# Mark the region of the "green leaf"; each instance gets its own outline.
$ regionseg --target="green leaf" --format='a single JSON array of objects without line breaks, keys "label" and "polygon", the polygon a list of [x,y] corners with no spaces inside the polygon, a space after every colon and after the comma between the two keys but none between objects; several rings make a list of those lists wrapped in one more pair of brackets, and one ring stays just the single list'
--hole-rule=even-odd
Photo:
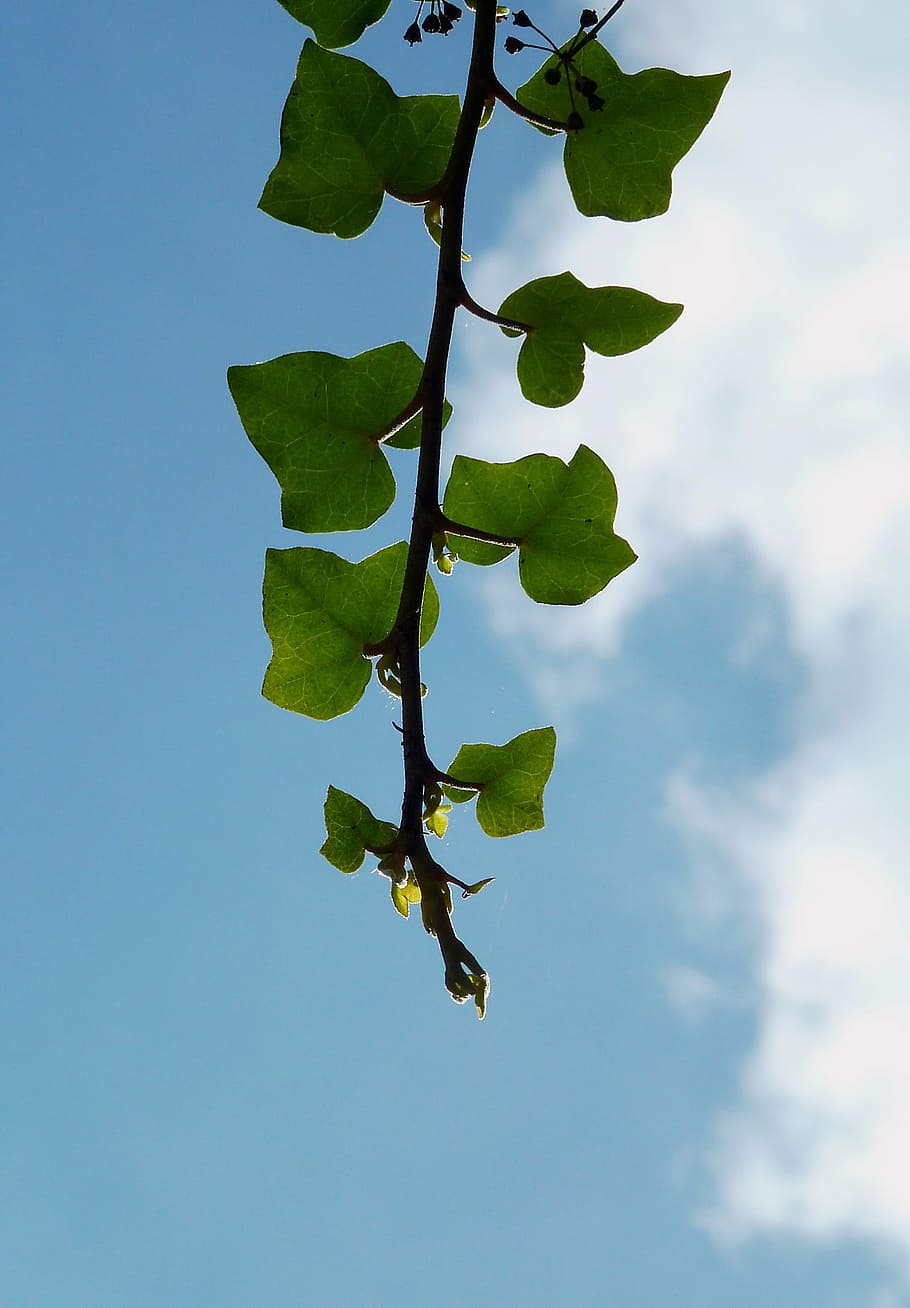
[{"label": "green leaf", "polygon": [[[377,644],[389,634],[397,613],[408,547],[401,541],[354,564],[322,549],[304,548],[267,551],[263,595],[263,620],[273,646],[273,654],[265,675],[263,695],[277,705],[323,721],[351,710],[361,698],[373,668],[363,646]],[[421,622],[421,643],[426,644],[436,624],[440,603],[431,578],[427,578]]]},{"label": "green leaf", "polygon": [[410,907],[412,903],[419,903],[421,898],[419,889],[411,881],[407,881],[402,885],[393,882],[390,888],[392,902],[399,914],[406,919],[409,918]]},{"label": "green leaf", "polygon": [[[544,824],[543,791],[553,767],[556,735],[552,726],[524,732],[504,745],[474,744],[462,746],[448,771],[455,778],[483,785],[477,799],[476,816],[481,827],[490,837],[503,837],[542,828]],[[462,800],[464,793],[443,787],[450,798]],[[472,894],[488,882],[484,881],[471,888]]]},{"label": "green leaf", "polygon": [[[581,389],[584,378],[585,346],[603,356],[616,356],[638,350],[670,327],[682,312],[683,305],[662,302],[646,294],[627,287],[588,288],[568,271],[559,275],[536,279],[512,293],[501,305],[499,315],[530,325],[519,355],[517,370],[522,393],[529,401],[554,408],[570,402]],[[505,329],[506,335],[519,335],[513,329]]]},{"label": "green leaf", "polygon": [[390,0],[279,0],[283,7],[298,21],[312,28],[319,44],[334,49],[352,44],[358,40],[368,26],[380,20],[388,8]]},{"label": "green leaf", "polygon": [[[580,97],[575,97],[584,126],[565,135],[564,166],[576,207],[584,216],[604,215],[623,221],[636,221],[664,213],[670,203],[672,170],[693,145],[713,115],[730,73],[690,78],[665,69],[651,69],[627,76],[599,41],[587,44],[573,62],[572,80],[579,75],[592,79],[604,103],[602,109],[591,111]],[[565,122],[573,108],[565,72],[554,87],[545,82],[545,71],[561,66],[555,55],[516,94],[521,104],[540,115]]]},{"label": "green leaf", "polygon": [[386,192],[404,200],[415,200],[432,191],[444,173],[452,147],[459,114],[458,97],[433,95],[398,98],[387,82],[368,65],[306,41],[282,118],[280,157],[267,182],[259,206],[271,216],[294,225],[347,238],[358,236],[370,226],[378,213]]},{"label": "green leaf", "polygon": [[[395,497],[395,480],[378,440],[415,397],[424,365],[407,343],[396,342],[348,359],[321,352],[294,353],[255,365],[229,368],[228,384],[246,433],[281,485],[282,522],[286,527],[309,532],[366,529],[388,510]],[[398,435],[419,444],[419,423],[412,419]]]},{"label": "green leaf", "polygon": [[327,837],[319,852],[335,867],[347,874],[357,871],[362,864],[367,851],[378,855],[392,845],[397,835],[397,827],[374,817],[369,808],[356,798],[330,785],[324,805],[324,814]]},{"label": "green leaf", "polygon": [[[583,604],[635,561],[636,556],[627,542],[613,531],[617,500],[615,481],[609,469],[595,452],[582,444],[568,465],[556,457],[537,453],[508,464],[489,463],[464,456],[456,456],[442,506],[447,517],[458,524],[519,542],[519,578],[526,593],[540,604]],[[506,556],[513,547],[492,545],[459,536],[454,545],[459,558],[485,566]]]}]

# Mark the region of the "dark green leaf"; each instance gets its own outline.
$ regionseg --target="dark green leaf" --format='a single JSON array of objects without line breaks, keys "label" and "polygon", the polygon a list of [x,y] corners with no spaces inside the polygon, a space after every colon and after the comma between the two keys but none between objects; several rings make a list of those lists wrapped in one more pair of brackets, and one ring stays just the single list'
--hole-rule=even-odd
[{"label": "dark green leaf", "polygon": [[[263,617],[274,651],[265,676],[263,694],[275,704],[323,721],[349,711],[359,701],[371,676],[372,665],[363,648],[378,643],[390,633],[397,612],[408,548],[402,541],[353,564],[323,549],[303,548],[267,551],[263,592]],[[427,579],[421,626],[421,644],[429,640],[439,615],[438,597],[431,578]]]},{"label": "dark green leaf", "polygon": [[[483,785],[477,799],[476,816],[481,827],[490,837],[503,837],[544,827],[543,792],[553,766],[556,736],[552,726],[523,733],[504,745],[474,744],[462,746],[448,771],[453,777]],[[465,793],[444,787],[452,799],[465,800]],[[470,889],[472,894],[488,882],[484,880]]]},{"label": "dark green leaf", "polygon": [[300,22],[312,28],[319,44],[333,49],[350,45],[358,40],[368,26],[377,22],[385,14],[391,0],[279,0],[285,9]]},{"label": "dark green leaf", "polygon": [[282,116],[280,157],[264,188],[259,207],[280,221],[345,238],[358,236],[370,226],[379,211],[385,192],[408,201],[431,191],[441,179],[450,154],[459,115],[458,97],[433,95],[399,98],[376,71],[358,60],[328,51],[308,40],[303,49],[294,82]]},{"label": "dark green leaf", "polygon": [[[695,142],[713,115],[730,73],[690,78],[665,69],[651,69],[627,76],[603,46],[595,40],[584,47],[573,64],[576,73],[593,80],[604,103],[600,110],[590,110],[581,98],[577,102],[584,126],[566,134],[564,166],[575,203],[582,215],[606,215],[622,221],[635,221],[664,213],[670,203],[672,170]],[[572,109],[566,75],[553,87],[544,80],[547,69],[561,66],[554,55],[517,93],[518,100],[526,107],[543,116],[565,122]]]},{"label": "dark green leaf", "polygon": [[[638,350],[669,328],[682,312],[682,305],[661,302],[646,294],[627,287],[587,287],[569,272],[534,280],[512,293],[503,303],[498,314],[533,327],[525,336],[516,368],[524,397],[542,406],[557,407],[572,401],[581,389],[584,377],[585,345],[599,355],[616,356]],[[504,329],[508,335],[518,335],[515,331]]]},{"label": "dark green leaf", "polygon": [[[348,359],[320,352],[288,354],[265,363],[228,369],[228,384],[249,439],[273,471],[282,489],[282,521],[286,527],[311,533],[367,528],[389,508],[395,497],[395,482],[378,440],[413,399],[421,377],[423,363],[409,345],[399,341]],[[412,420],[399,434],[399,439],[413,427],[406,439],[419,438],[419,425]]]},{"label": "dark green leaf", "polygon": [[[519,576],[525,592],[537,602],[552,604],[582,604],[635,561],[636,556],[627,542],[612,530],[618,501],[613,476],[597,454],[582,444],[568,465],[556,457],[537,454],[506,464],[495,464],[457,455],[445,493],[444,510],[446,516],[461,525],[519,542]],[[459,537],[454,542],[455,553],[466,561],[486,565],[504,557],[511,549]]]},{"label": "dark green leaf", "polygon": [[353,796],[330,785],[325,802],[324,812],[327,837],[319,852],[334,866],[344,873],[352,873],[360,869],[367,851],[378,856],[394,842],[398,829],[391,824],[376,819],[367,806]]}]

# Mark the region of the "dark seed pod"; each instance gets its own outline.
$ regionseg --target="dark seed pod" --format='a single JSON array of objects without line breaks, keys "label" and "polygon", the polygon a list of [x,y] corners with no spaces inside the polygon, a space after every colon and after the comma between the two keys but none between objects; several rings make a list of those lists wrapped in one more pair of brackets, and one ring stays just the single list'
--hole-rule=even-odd
[{"label": "dark seed pod", "polygon": [[569,115],[566,124],[566,131],[576,131],[584,127],[584,122],[579,113],[573,110]]},{"label": "dark seed pod", "polygon": [[451,23],[455,23],[461,19],[463,11],[458,5],[449,2],[449,0],[444,0],[443,6],[443,12],[445,16]]},{"label": "dark seed pod", "polygon": [[520,27],[527,27],[532,26],[531,20],[524,10],[516,10],[513,15],[513,24]]},{"label": "dark seed pod", "polygon": [[512,54],[516,54],[525,48],[525,44],[520,40],[514,37],[510,36],[505,39],[504,46],[507,53]]},{"label": "dark seed pod", "polygon": [[598,111],[602,109],[605,103],[603,99],[595,93],[592,93],[586,97],[588,106],[593,111]]},{"label": "dark seed pod", "polygon": [[579,27],[584,28],[592,26],[597,22],[597,15],[594,10],[585,8],[581,13],[579,21]]},{"label": "dark seed pod", "polygon": [[553,86],[557,85],[560,81],[561,75],[559,68],[549,68],[544,74],[544,79],[547,84]]},{"label": "dark seed pod", "polygon": [[441,28],[440,18],[436,14],[431,12],[424,20],[422,24],[424,32],[428,34],[434,34],[440,32]]},{"label": "dark seed pod", "polygon": [[409,27],[404,34],[404,38],[411,46],[421,42],[422,38],[418,23],[414,22]]}]

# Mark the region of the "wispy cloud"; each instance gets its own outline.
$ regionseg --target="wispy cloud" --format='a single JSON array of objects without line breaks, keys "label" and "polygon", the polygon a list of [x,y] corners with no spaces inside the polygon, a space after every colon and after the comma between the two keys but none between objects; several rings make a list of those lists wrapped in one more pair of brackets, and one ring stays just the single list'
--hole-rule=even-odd
[{"label": "wispy cloud", "polygon": [[676,197],[667,218],[631,227],[582,220],[572,213],[561,176],[547,175],[522,200],[509,243],[479,265],[477,292],[491,303],[532,277],[572,269],[590,284],[624,283],[688,306],[680,325],[638,356],[591,363],[583,396],[559,418],[522,404],[509,371],[478,330],[460,406],[473,451],[510,459],[535,447],[568,456],[582,440],[596,446],[614,469],[620,489],[620,527],[642,559],[590,605],[566,612],[533,607],[493,575],[489,581],[493,622],[504,635],[532,634],[536,656],[529,673],[543,698],[559,699],[567,680],[555,671],[571,658],[575,703],[599,692],[601,662],[617,648],[628,620],[671,583],[679,557],[735,540],[783,598],[793,650],[804,662],[808,680],[793,753],[742,793],[710,795],[677,785],[674,812],[696,847],[719,855],[754,926],[759,1027],[736,1101],[719,1123],[710,1160],[715,1196],[705,1220],[725,1237],[785,1229],[817,1240],[858,1235],[894,1252],[910,1273],[910,811],[906,802],[910,732],[910,445],[907,432],[910,175],[905,163],[908,115],[903,58],[910,36],[910,11],[897,4],[879,6],[873,20],[846,3],[730,4],[652,3],[627,16],[625,31],[633,59],[707,73],[732,65],[735,75],[714,125],[677,172]]}]

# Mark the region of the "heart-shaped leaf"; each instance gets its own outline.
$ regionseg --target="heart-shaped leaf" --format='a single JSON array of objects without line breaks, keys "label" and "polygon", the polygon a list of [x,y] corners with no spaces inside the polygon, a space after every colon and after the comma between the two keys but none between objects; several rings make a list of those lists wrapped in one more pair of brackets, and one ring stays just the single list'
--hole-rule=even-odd
[{"label": "heart-shaped leaf", "polygon": [[[587,43],[574,59],[568,75],[556,54],[517,92],[517,98],[528,110],[565,123],[573,112],[579,112],[583,126],[567,132],[564,153],[565,172],[577,209],[586,216],[603,215],[623,221],[636,221],[664,213],[670,203],[672,170],[697,140],[711,118],[731,74],[688,77],[665,69],[651,69],[627,76],[599,41]],[[576,79],[594,82],[602,107],[591,110],[575,89]],[[560,73],[555,85],[545,79],[555,71]]]},{"label": "heart-shaped leaf", "polygon": [[300,22],[310,27],[320,45],[334,49],[352,44],[358,40],[368,26],[380,20],[388,8],[390,0],[279,0],[283,7]]},{"label": "heart-shaped leaf", "polygon": [[385,80],[368,65],[307,41],[301,54],[296,77],[282,115],[280,157],[264,188],[259,207],[272,216],[293,225],[346,238],[358,236],[372,224],[387,193],[407,201],[429,195],[442,177],[450,155],[459,114],[458,97],[433,95],[398,98]]},{"label": "heart-shaped leaf", "polygon": [[[586,602],[637,558],[628,543],[613,530],[618,495],[612,474],[596,453],[582,444],[568,465],[556,457],[536,454],[505,465],[456,456],[444,497],[444,513],[451,522],[516,542],[519,550],[519,576],[524,591],[538,603],[577,605]],[[458,535],[456,525],[447,530],[457,557],[481,565],[496,563],[516,546],[498,545]]]},{"label": "heart-shaped leaf", "polygon": [[[282,521],[286,527],[311,533],[367,528],[388,510],[395,497],[395,481],[379,440],[415,396],[424,364],[407,343],[396,342],[348,359],[321,352],[293,353],[259,364],[233,367],[228,370],[228,384],[248,437],[273,471],[281,487]],[[419,443],[419,418],[412,419],[397,435],[399,441]]]},{"label": "heart-shaped leaf", "polygon": [[[274,651],[265,676],[263,694],[276,705],[325,721],[351,710],[360,699],[371,676],[372,664],[363,647],[380,643],[390,633],[397,613],[407,555],[407,544],[401,541],[354,564],[322,549],[304,548],[267,551],[263,592],[263,617]],[[431,578],[427,578],[421,622],[421,644],[430,638],[439,613],[438,597]]]},{"label": "heart-shaped leaf", "polygon": [[359,869],[368,851],[377,856],[389,848],[396,838],[397,828],[393,825],[375,818],[367,806],[353,796],[330,785],[324,805],[324,814],[327,837],[319,852],[334,866],[348,875]]},{"label": "heart-shaped leaf", "polygon": [[[481,827],[490,837],[503,837],[543,828],[543,792],[554,763],[556,734],[551,726],[522,733],[504,745],[474,744],[462,746],[448,771],[452,777],[483,786],[477,797],[476,817]],[[451,787],[443,787],[446,793],[454,802],[466,802],[475,796]],[[474,893],[488,883],[488,879],[468,888]]]},{"label": "heart-shaped leaf", "polygon": [[[517,372],[522,392],[529,401],[554,408],[570,402],[581,389],[584,378],[585,346],[603,356],[617,356],[640,349],[670,327],[682,312],[683,305],[662,302],[642,292],[626,287],[587,287],[569,272],[537,279],[514,291],[501,305],[499,315],[530,325],[518,357]],[[511,329],[503,328],[507,335],[519,335]]]}]

